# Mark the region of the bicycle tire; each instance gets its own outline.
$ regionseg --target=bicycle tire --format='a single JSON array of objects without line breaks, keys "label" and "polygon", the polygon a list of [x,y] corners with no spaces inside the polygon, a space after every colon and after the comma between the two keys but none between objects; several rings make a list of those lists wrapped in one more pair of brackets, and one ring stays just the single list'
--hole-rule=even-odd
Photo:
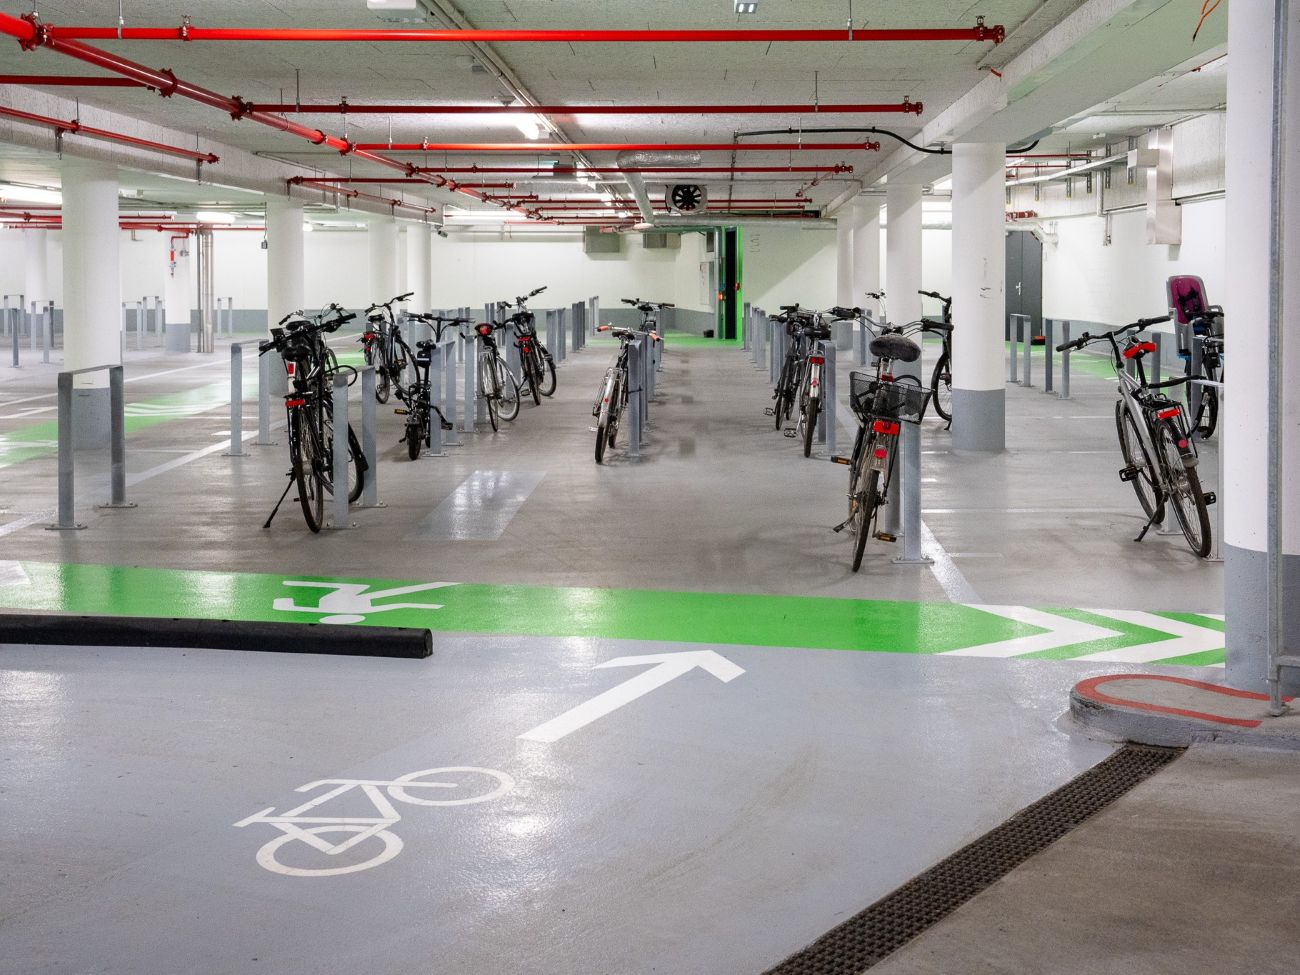
[{"label": "bicycle tire", "polygon": [[783,417],[785,410],[784,389],[779,387],[774,410],[775,424],[775,430],[780,431],[782,427]]},{"label": "bicycle tire", "polygon": [[622,397],[624,386],[622,378],[616,376],[612,390],[607,439],[608,447],[613,448],[616,444],[617,436],[621,420],[623,406]]},{"label": "bicycle tire", "polygon": [[363,450],[353,427],[350,423],[347,430],[349,449],[349,468],[348,472],[349,486],[348,498],[350,503],[354,503],[359,500],[364,490],[366,475],[366,467]]},{"label": "bicycle tire", "polygon": [[543,350],[541,354],[544,370],[545,379],[544,386],[541,391],[542,395],[549,398],[554,395],[557,387],[557,375],[554,362],[550,355]]},{"label": "bicycle tire", "polygon": [[936,363],[931,379],[932,401],[936,412],[946,423],[950,424],[952,420],[951,400],[952,400],[950,363],[950,355],[945,351]]},{"label": "bicycle tire", "polygon": [[1161,520],[1163,516],[1163,495],[1156,483],[1156,469],[1140,435],[1136,419],[1125,401],[1118,400],[1115,409],[1117,432],[1123,459],[1127,468],[1134,468],[1138,471],[1131,483],[1143,510],[1149,519]]},{"label": "bicycle tire", "polygon": [[881,472],[873,469],[867,473],[864,489],[860,492],[859,499],[860,514],[858,531],[855,537],[852,570],[855,573],[859,571],[864,555],[866,542],[873,533],[873,528],[879,503],[879,487]]},{"label": "bicycle tire", "polygon": [[602,463],[608,436],[608,427],[609,417],[607,411],[603,411],[598,421],[596,432],[595,455],[596,464]]},{"label": "bicycle tire", "polygon": [[309,422],[304,422],[303,409],[297,408],[291,414],[291,465],[294,479],[298,488],[298,498],[308,529],[314,533],[319,533],[323,523],[324,501],[324,482],[320,476],[318,430]]},{"label": "bicycle tire", "polygon": [[[1198,437],[1203,440],[1212,437],[1217,427],[1219,412],[1219,398],[1217,389],[1207,387],[1202,389],[1202,398],[1195,425]],[[1217,378],[1212,375],[1207,378]]]},{"label": "bicycle tire", "polygon": [[804,412],[804,423],[803,456],[808,459],[811,455],[811,450],[815,435],[820,408],[820,398],[808,396]]},{"label": "bicycle tire", "polygon": [[1185,467],[1177,443],[1183,434],[1169,423],[1162,423],[1157,434],[1157,442],[1169,484],[1167,497],[1189,547],[1198,558],[1205,558],[1213,545],[1208,509],[1195,467]]},{"label": "bicycle tire", "polygon": [[407,418],[405,438],[407,445],[409,459],[413,461],[419,458],[425,438],[425,425],[418,420],[413,419],[416,413],[412,412]]},{"label": "bicycle tire", "polygon": [[[295,841],[302,842],[300,837],[287,832],[265,843],[259,850],[256,860],[260,866],[271,872],[289,876],[313,876],[318,877],[335,876],[362,871],[390,861],[402,851],[403,843],[400,837],[388,830],[380,830],[368,838],[379,839],[383,844],[382,850],[366,860],[343,867],[331,866],[317,868],[307,867],[294,867],[281,862],[276,856],[277,850]],[[332,823],[306,828],[302,831],[315,836],[334,832],[357,834],[372,827],[361,825]]]},{"label": "bicycle tire", "polygon": [[535,351],[530,351],[524,362],[525,373],[530,395],[536,406],[540,406],[541,401],[540,378],[540,372],[537,361],[537,355]]},{"label": "bicycle tire", "polygon": [[503,360],[498,357],[496,361],[496,367],[499,371],[498,380],[500,384],[498,399],[498,412],[501,419],[508,422],[513,420],[519,415],[521,395],[518,381]]}]

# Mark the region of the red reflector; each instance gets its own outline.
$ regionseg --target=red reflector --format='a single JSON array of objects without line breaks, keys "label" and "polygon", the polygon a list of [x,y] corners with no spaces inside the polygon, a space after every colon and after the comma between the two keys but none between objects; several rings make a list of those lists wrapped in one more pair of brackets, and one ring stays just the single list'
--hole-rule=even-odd
[{"label": "red reflector", "polygon": [[874,456],[878,459],[886,459],[888,452],[886,448],[876,448],[874,452]]},{"label": "red reflector", "polygon": [[1179,406],[1175,406],[1161,410],[1157,414],[1157,418],[1162,419],[1166,419],[1178,415],[1180,411]]},{"label": "red reflector", "polygon": [[1188,445],[1188,441],[1185,439],[1180,439],[1177,443],[1179,449],[1187,449]]},{"label": "red reflector", "polygon": [[299,407],[305,405],[305,399],[301,398],[292,399],[286,400],[286,407]]},{"label": "red reflector", "polygon": [[824,364],[825,360],[824,356],[809,356],[809,362],[812,364]]},{"label": "red reflector", "polygon": [[368,341],[373,340],[377,338],[377,333],[371,332],[364,333],[363,338]]},{"label": "red reflector", "polygon": [[901,427],[898,422],[877,419],[873,421],[872,430],[876,433],[891,435],[897,435]]},{"label": "red reflector", "polygon": [[1122,353],[1126,359],[1131,359],[1143,354],[1155,352],[1157,348],[1154,342],[1145,341],[1137,343],[1125,349]]},{"label": "red reflector", "polygon": [[295,375],[295,368],[296,364],[292,361],[286,361],[285,364],[286,365],[287,375],[291,377]]},{"label": "red reflector", "polygon": [[881,375],[880,380],[886,382],[890,382],[894,381],[894,377],[891,375]]},{"label": "red reflector", "polygon": [[491,332],[491,327],[488,325],[479,325],[477,329],[478,333],[483,336],[488,336]]}]

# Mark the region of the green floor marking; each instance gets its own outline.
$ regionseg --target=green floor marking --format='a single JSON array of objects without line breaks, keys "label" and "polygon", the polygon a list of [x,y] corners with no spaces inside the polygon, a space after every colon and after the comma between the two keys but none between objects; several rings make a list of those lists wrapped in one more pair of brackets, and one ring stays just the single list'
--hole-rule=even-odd
[{"label": "green floor marking", "polygon": [[1179,612],[1155,612],[1154,615],[1204,628],[1222,632],[1226,632],[1225,621],[1220,619],[1202,614]]},{"label": "green floor marking", "polygon": [[1213,666],[1224,664],[1226,659],[1226,650],[1220,649],[1160,659],[1151,663],[1160,665]]},{"label": "green floor marking", "polygon": [[[475,632],[546,636],[574,636],[930,654],[1037,633],[1040,629],[960,605],[809,597],[469,584],[379,598],[364,624],[426,628],[446,632]],[[338,609],[315,609],[330,589],[284,585],[288,582],[345,583],[380,591],[419,585],[408,580],[354,579],[22,562],[29,584],[0,586],[0,605],[8,609],[98,615],[311,622]],[[380,611],[385,603],[438,604],[440,609],[407,608]],[[274,608],[278,599],[309,611]]]},{"label": "green floor marking", "polygon": [[1075,609],[1052,609],[1048,611],[1063,617],[1119,632],[1119,636],[1084,642],[1023,655],[1020,659],[1044,659],[1063,660],[1106,651],[1123,649],[1130,646],[1174,640],[1175,636],[1168,633],[1150,629],[1109,617]]}]

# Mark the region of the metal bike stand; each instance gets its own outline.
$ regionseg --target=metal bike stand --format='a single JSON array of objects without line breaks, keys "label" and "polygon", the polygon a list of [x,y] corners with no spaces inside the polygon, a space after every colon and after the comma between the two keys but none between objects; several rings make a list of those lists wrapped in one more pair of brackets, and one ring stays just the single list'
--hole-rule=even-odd
[{"label": "metal bike stand", "polygon": [[461,415],[461,433],[474,433],[476,418],[476,364],[474,352],[474,341],[472,337],[461,335],[458,340],[460,344],[460,354],[463,366],[463,407]]},{"label": "metal bike stand", "polygon": [[1032,359],[1031,355],[1033,334],[1032,319],[1029,315],[1016,315],[1021,321],[1020,333],[1022,338],[1024,377],[1020,385],[1024,388],[1032,388]]},{"label": "metal bike stand", "polygon": [[[52,329],[52,319],[51,304],[46,304],[40,314],[42,359],[42,363],[49,363]],[[36,306],[34,302],[33,307],[34,319]]]},{"label": "metal bike stand", "polygon": [[361,499],[357,506],[365,508],[377,508],[386,506],[378,497],[376,372],[374,365],[364,365],[361,371],[362,398],[361,419],[361,439],[362,451],[367,463],[366,478]]},{"label": "metal bike stand", "polygon": [[819,340],[818,345],[824,360],[822,373],[821,406],[818,417],[817,443],[826,445],[828,454],[833,455],[836,449],[836,435],[834,418],[832,414],[836,406],[835,392],[836,342],[833,338],[829,340]]},{"label": "metal bike stand", "polygon": [[75,522],[75,468],[72,413],[74,376],[106,369],[109,374],[110,408],[110,502],[96,507],[105,508],[135,508],[136,504],[126,501],[124,398],[124,368],[119,364],[59,372],[57,377],[58,501],[57,522],[46,529],[56,531],[85,529],[85,525]]},{"label": "metal bike stand", "polygon": [[159,341],[159,345],[165,349],[165,327],[166,323],[165,314],[165,303],[162,296],[154,296],[155,308],[155,334]]},{"label": "metal bike stand", "polygon": [[[1067,349],[1062,352],[1062,374],[1061,391],[1058,396],[1062,400],[1070,400],[1070,364],[1071,350]],[[1062,345],[1070,342],[1071,325],[1069,321],[1062,321]]]},{"label": "metal bike stand", "polygon": [[[1190,338],[1191,348],[1191,376],[1202,376],[1204,361],[1203,344],[1204,338],[1193,333]],[[1188,408],[1192,421],[1200,415],[1203,396],[1202,385],[1188,383]]]},{"label": "metal bike stand", "polygon": [[348,419],[348,379],[342,372],[334,374],[332,393],[333,412],[332,421],[333,438],[332,449],[333,458],[332,497],[330,507],[331,519],[324,527],[328,529],[339,530],[354,527],[349,515],[348,482],[347,475],[349,456]]},{"label": "metal bike stand", "polygon": [[641,339],[628,341],[628,380],[637,384],[628,390],[628,457],[634,459],[639,459],[643,440],[642,385],[644,370],[641,359]]},{"label": "metal bike stand", "polygon": [[921,433],[919,424],[903,423],[901,448],[903,464],[901,486],[901,510],[903,554],[893,560],[895,564],[932,564],[934,560],[922,553],[921,490]]},{"label": "metal bike stand", "polygon": [[[5,294],[4,299],[4,312],[5,320],[9,328],[12,346],[12,368],[21,368],[20,361],[20,334],[22,329],[23,309],[25,298],[23,294],[11,295]],[[17,297],[17,306],[12,316],[9,304],[10,297]]]},{"label": "metal bike stand", "polygon": [[243,404],[242,381],[242,346],[238,343],[232,343],[230,347],[230,446],[224,456],[231,457],[245,456],[242,446],[243,442],[242,429]]},{"label": "metal bike stand", "polygon": [[1010,361],[1008,383],[1013,384],[1019,384],[1018,365],[1018,356],[1020,335],[1019,330],[1019,314],[1011,313],[1009,317],[1010,347]]},{"label": "metal bike stand", "polygon": [[136,351],[143,350],[144,346],[144,303],[142,300],[135,302],[136,311],[135,312],[134,329],[136,341]]},{"label": "metal bike stand", "polygon": [[258,437],[252,444],[259,446],[274,446],[277,442],[271,439],[270,401],[271,371],[274,364],[280,362],[279,357],[274,351],[259,355],[258,421]]},{"label": "metal bike stand", "polygon": [[742,346],[745,352],[752,352],[751,332],[753,312],[751,303],[744,302],[742,308]]},{"label": "metal bike stand", "polygon": [[1152,357],[1152,365],[1150,378],[1150,382],[1157,384],[1161,381],[1162,371],[1163,337],[1163,333],[1156,331],[1150,333],[1152,342],[1157,347]]},{"label": "metal bike stand", "polygon": [[443,349],[436,345],[430,348],[430,358],[428,370],[429,439],[427,452],[421,454],[422,458],[437,458],[446,456],[443,446],[443,432],[435,408],[441,405],[443,385]]},{"label": "metal bike stand", "polygon": [[457,352],[459,337],[455,336],[442,343],[444,365],[443,396],[443,411],[446,421],[451,424],[451,430],[442,431],[443,445],[449,447],[457,447],[465,445],[457,436],[456,428],[458,411],[457,366]]},{"label": "metal bike stand", "polygon": [[1044,394],[1052,394],[1054,386],[1053,363],[1054,339],[1054,330],[1052,318],[1044,318],[1044,325],[1045,347],[1044,345],[1045,373],[1043,390]]}]

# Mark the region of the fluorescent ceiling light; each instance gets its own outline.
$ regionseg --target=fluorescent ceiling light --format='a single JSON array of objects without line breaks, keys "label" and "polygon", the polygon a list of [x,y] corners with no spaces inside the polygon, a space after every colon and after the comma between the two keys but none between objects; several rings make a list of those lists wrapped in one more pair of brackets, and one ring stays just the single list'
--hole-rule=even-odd
[{"label": "fluorescent ceiling light", "polygon": [[198,211],[194,217],[198,222],[210,224],[233,224],[237,222],[236,214],[219,211]]},{"label": "fluorescent ceiling light", "polygon": [[367,0],[366,5],[369,10],[383,10],[387,11],[398,10],[414,11],[418,9],[418,0]]},{"label": "fluorescent ceiling light", "polygon": [[757,3],[752,0],[735,0],[734,5],[736,14],[755,14],[757,9]]},{"label": "fluorescent ceiling light", "polygon": [[540,138],[541,132],[541,125],[537,116],[530,114],[511,115],[512,120],[521,133],[529,140],[536,140]]},{"label": "fluorescent ceiling light", "polygon": [[10,184],[0,184],[0,201],[9,202],[22,202],[40,204],[62,205],[62,196],[60,191],[48,188]]},{"label": "fluorescent ceiling light", "polygon": [[303,232],[308,233],[314,231],[314,226],[309,222],[304,222],[303,227]]}]

